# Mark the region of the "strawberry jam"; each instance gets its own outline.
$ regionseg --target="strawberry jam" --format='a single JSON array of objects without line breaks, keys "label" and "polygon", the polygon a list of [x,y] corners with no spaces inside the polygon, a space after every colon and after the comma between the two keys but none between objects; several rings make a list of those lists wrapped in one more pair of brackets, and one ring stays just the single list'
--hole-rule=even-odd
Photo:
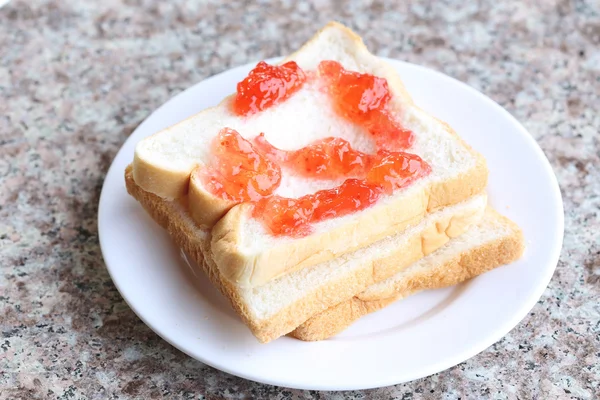
[{"label": "strawberry jam", "polygon": [[430,172],[430,166],[422,160],[419,156],[404,152],[391,152],[383,149],[374,154],[364,153],[353,149],[348,141],[340,138],[326,138],[315,142],[303,148],[293,151],[286,151],[275,148],[264,138],[264,134],[260,134],[254,141],[255,147],[264,152],[268,158],[282,166],[292,170],[297,174],[311,178],[330,179],[336,179],[353,177],[366,179],[368,182],[381,185],[388,194],[397,189],[407,186],[419,177],[426,175]]},{"label": "strawberry jam", "polygon": [[321,191],[295,199],[281,197],[276,195],[260,200],[254,209],[253,216],[261,221],[271,234],[276,235],[303,236],[311,233],[310,224],[331,218],[350,214],[368,207],[375,203],[383,193],[391,194],[394,190],[406,187],[417,179],[430,173],[431,167],[417,155],[404,152],[391,152],[384,150],[372,155],[354,150],[347,141],[340,138],[328,138],[319,140],[308,146],[295,151],[286,151],[275,148],[261,135],[255,138],[255,146],[266,154],[268,158],[300,175],[314,178],[337,179],[353,176],[355,179],[346,179],[343,184],[333,189]]},{"label": "strawberry jam", "polygon": [[249,115],[266,109],[286,99],[299,90],[306,80],[306,75],[295,62],[291,61],[279,66],[270,65],[261,60],[257,65],[249,74],[245,79],[238,83],[237,88],[237,93],[233,102],[233,109],[236,114],[241,115]]},{"label": "strawberry jam", "polygon": [[[386,80],[372,75],[348,71],[335,61],[323,61],[319,65],[317,78],[323,79],[337,114],[366,130],[376,144],[376,154],[363,153],[352,148],[349,142],[341,138],[329,137],[318,140],[301,149],[289,151],[279,149],[270,144],[262,133],[250,142],[233,129],[223,128],[213,142],[211,150],[213,157],[203,176],[203,181],[207,190],[221,198],[235,202],[250,202],[254,205],[252,214],[271,234],[301,237],[311,233],[311,224],[331,218],[347,215],[364,209],[376,203],[381,196],[405,187],[431,172],[431,167],[419,156],[401,151],[411,146],[414,135],[394,119],[387,108],[392,97]],[[233,102],[233,111],[239,115],[254,114],[284,100],[300,89],[308,76],[293,61],[276,67],[260,62],[238,86],[237,94]],[[281,182],[281,167],[291,171],[297,175],[312,179],[345,180],[339,186],[297,198],[286,198],[273,194]]]},{"label": "strawberry jam", "polygon": [[370,183],[379,185],[386,193],[391,194],[394,190],[406,187],[419,178],[428,175],[431,171],[431,167],[417,155],[404,152],[391,152],[383,150],[378,152],[366,177],[366,181]]},{"label": "strawberry jam", "polygon": [[334,217],[344,216],[369,207],[377,201],[383,192],[381,186],[356,179],[348,179],[341,185],[335,188],[321,191],[295,199],[281,197],[276,195],[265,198],[256,203],[252,216],[260,220],[271,234],[298,237],[305,236],[311,232],[310,224]]},{"label": "strawberry jam", "polygon": [[292,169],[299,175],[312,178],[325,179],[336,179],[363,176],[366,172],[370,165],[372,157],[368,154],[353,149],[348,141],[340,138],[330,137],[318,140],[303,148],[293,151],[286,151],[277,149],[268,142],[262,133],[254,141],[255,146],[262,151],[272,160],[282,166]]},{"label": "strawberry jam", "polygon": [[319,73],[327,80],[329,92],[332,98],[335,111],[341,116],[354,123],[363,126],[373,137],[378,148],[389,150],[399,150],[409,148],[414,139],[411,131],[402,127],[391,115],[386,109],[391,97],[386,79],[371,75],[345,70],[337,61],[322,61],[319,65]]},{"label": "strawberry jam", "polygon": [[254,148],[251,143],[242,137],[237,131],[227,128],[223,128],[212,142],[212,159],[203,177],[203,182],[208,191],[224,199],[237,202],[256,201],[271,194],[279,186],[281,179],[281,172],[280,167]]}]

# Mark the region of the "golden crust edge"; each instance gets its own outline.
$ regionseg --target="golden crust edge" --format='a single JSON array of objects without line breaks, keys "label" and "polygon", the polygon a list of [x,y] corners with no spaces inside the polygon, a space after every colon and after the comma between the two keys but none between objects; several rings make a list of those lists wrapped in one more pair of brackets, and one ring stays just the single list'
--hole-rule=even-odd
[{"label": "golden crust edge", "polygon": [[339,333],[363,316],[381,309],[418,291],[441,288],[458,284],[495,268],[514,262],[521,257],[525,246],[522,231],[514,222],[498,213],[489,207],[486,212],[492,213],[501,223],[510,227],[511,234],[486,243],[458,254],[449,260],[429,270],[419,270],[408,278],[402,281],[396,282],[393,288],[394,296],[365,300],[357,296],[328,309],[310,318],[289,334],[291,336],[304,341],[314,341],[327,339]]}]

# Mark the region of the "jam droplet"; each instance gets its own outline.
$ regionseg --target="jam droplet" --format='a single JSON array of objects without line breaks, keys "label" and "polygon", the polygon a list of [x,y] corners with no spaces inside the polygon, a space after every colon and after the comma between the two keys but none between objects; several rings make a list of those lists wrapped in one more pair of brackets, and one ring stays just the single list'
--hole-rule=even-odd
[{"label": "jam droplet", "polygon": [[378,148],[389,150],[400,150],[410,147],[414,139],[412,132],[402,127],[400,123],[394,119],[386,108],[391,98],[391,94],[386,79],[369,74],[364,74],[346,70],[339,62],[327,60],[319,63],[319,74],[327,79],[329,92],[332,98],[335,111],[341,116],[352,122],[362,126],[372,135]]},{"label": "jam droplet", "polygon": [[281,172],[280,167],[255,149],[251,143],[245,139],[235,130],[228,128],[223,128],[212,142],[212,159],[203,176],[204,185],[210,192],[227,200],[238,202],[257,201],[266,196],[270,196],[279,185],[281,180]]},{"label": "jam droplet", "polygon": [[302,176],[321,179],[335,179],[364,176],[370,165],[372,157],[368,154],[353,149],[348,141],[340,138],[330,137],[318,140],[307,146],[294,151],[287,151],[278,149],[271,145],[262,133],[254,139],[255,146],[266,154],[270,159]]},{"label": "jam droplet", "polygon": [[380,151],[373,163],[373,166],[367,174],[366,180],[371,183],[379,185],[384,189],[386,193],[391,194],[394,190],[406,187],[416,180],[429,174],[432,171],[430,165],[423,160],[418,155],[402,152],[396,152]]},{"label": "jam droplet", "polygon": [[236,114],[241,115],[249,115],[266,109],[290,97],[293,93],[297,92],[306,80],[306,75],[302,70],[295,62],[291,61],[279,66],[270,65],[261,60],[257,65],[249,74],[245,79],[238,83],[237,88],[237,92],[233,102],[233,109]]}]

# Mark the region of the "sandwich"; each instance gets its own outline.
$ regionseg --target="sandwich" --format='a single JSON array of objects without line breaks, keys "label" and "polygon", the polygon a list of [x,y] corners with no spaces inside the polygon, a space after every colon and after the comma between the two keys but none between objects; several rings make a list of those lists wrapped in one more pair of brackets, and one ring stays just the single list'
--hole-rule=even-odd
[{"label": "sandwich", "polygon": [[[260,61],[237,86],[236,91],[215,107],[201,111],[191,117],[140,141],[125,175],[127,189],[185,252],[200,266],[260,342],[268,342],[289,333],[304,340],[324,339],[331,330],[318,325],[317,321],[343,328],[352,319],[335,311],[364,300],[364,293],[382,293],[377,287],[397,288],[399,275],[430,258],[434,269],[448,262],[446,258],[433,256],[491,218],[512,226],[515,240],[523,246],[518,229],[488,209],[486,191],[488,172],[485,159],[461,139],[448,125],[416,107],[395,70],[368,51],[357,35],[339,23],[330,23],[297,51],[275,66]],[[465,280],[489,267],[466,268],[473,273],[455,274]],[[460,253],[474,251],[480,245],[472,240]],[[514,251],[501,260],[512,261],[520,251]],[[440,286],[424,282],[413,290]],[[403,288],[395,298],[407,295]]]}]

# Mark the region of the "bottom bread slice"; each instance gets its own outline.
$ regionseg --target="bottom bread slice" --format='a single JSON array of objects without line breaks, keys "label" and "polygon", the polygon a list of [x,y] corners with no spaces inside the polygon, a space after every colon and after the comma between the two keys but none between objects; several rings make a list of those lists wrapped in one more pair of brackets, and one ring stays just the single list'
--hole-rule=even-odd
[{"label": "bottom bread slice", "polygon": [[308,320],[293,331],[290,336],[307,341],[323,340],[336,335],[362,316],[379,310],[396,301],[422,290],[446,287],[465,281],[499,266],[510,263],[521,257],[524,249],[524,238],[517,224],[488,207],[482,220],[462,235],[453,239],[433,253],[423,258],[390,278],[371,286],[366,290],[350,299],[326,310]]},{"label": "bottom bread slice", "polygon": [[139,201],[152,218],[168,231],[173,240],[202,268],[212,282],[230,301],[236,312],[260,342],[265,343],[287,334],[314,315],[349,299],[376,283],[388,278],[414,262],[444,245],[447,241],[464,233],[468,228],[481,220],[487,204],[486,194],[477,195],[463,202],[429,214],[419,222],[401,232],[359,250],[317,265],[299,270],[255,288],[243,288],[223,277],[213,261],[210,246],[210,232],[197,227],[191,217],[185,198],[180,201],[169,201],[145,191],[134,182],[130,166],[124,174],[128,192]]}]

